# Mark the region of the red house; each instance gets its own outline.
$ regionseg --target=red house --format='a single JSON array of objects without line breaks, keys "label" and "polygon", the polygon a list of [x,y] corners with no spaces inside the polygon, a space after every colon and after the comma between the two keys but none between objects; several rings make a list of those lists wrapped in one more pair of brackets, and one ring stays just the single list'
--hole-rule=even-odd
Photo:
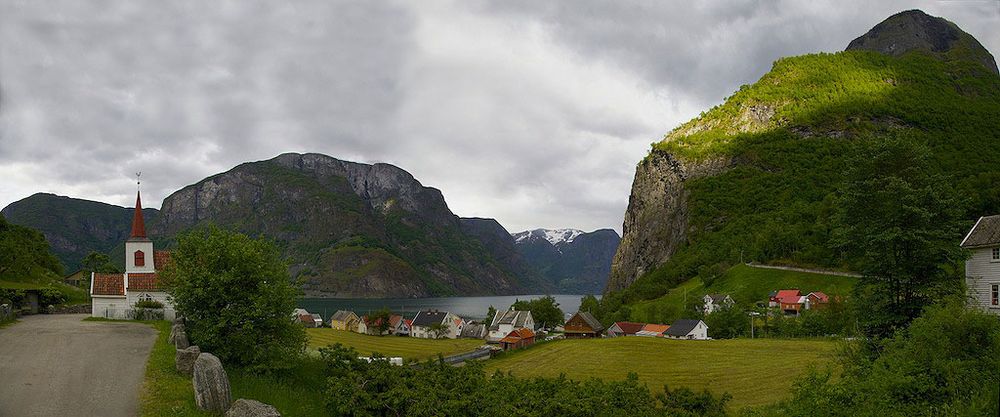
[{"label": "red house", "polygon": [[525,328],[519,328],[511,332],[499,342],[503,350],[508,350],[522,348],[533,344],[535,339],[535,334],[531,329]]}]

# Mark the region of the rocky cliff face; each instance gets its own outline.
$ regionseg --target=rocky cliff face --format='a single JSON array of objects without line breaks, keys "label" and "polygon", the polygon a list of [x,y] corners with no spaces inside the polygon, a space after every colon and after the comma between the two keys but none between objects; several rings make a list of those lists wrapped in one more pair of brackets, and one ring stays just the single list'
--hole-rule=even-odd
[{"label": "rocky cliff face", "polygon": [[616,291],[626,288],[642,275],[668,260],[686,240],[688,226],[688,192],[685,188],[685,182],[691,179],[718,174],[730,164],[724,157],[698,162],[684,162],[667,152],[655,149],[637,167],[623,225],[623,236],[613,259],[606,291]]},{"label": "rocky cliff face", "polygon": [[931,16],[919,10],[909,10],[891,16],[874,27],[867,33],[853,40],[845,50],[870,50],[893,56],[899,56],[914,51],[927,53],[942,59],[963,59],[979,62],[994,74],[1000,74],[994,58],[975,38],[963,31],[955,24],[942,18]]},{"label": "rocky cliff face", "polygon": [[594,294],[603,290],[610,274],[611,260],[619,244],[620,238],[613,229],[601,229],[589,233],[573,229],[550,230],[546,229],[535,229],[514,234],[515,247],[525,261],[539,272],[541,276],[561,293]]},{"label": "rocky cliff face", "polygon": [[170,236],[200,224],[211,223],[273,238],[293,261],[292,273],[306,280],[305,289],[308,296],[359,297],[413,297],[455,295],[513,294],[527,291],[521,279],[493,257],[478,241],[464,232],[458,217],[452,214],[439,191],[422,185],[407,172],[389,164],[363,164],[344,161],[318,154],[283,154],[271,160],[243,164],[225,173],[214,176],[176,192],[164,200],[160,218],[150,226],[154,234]]}]

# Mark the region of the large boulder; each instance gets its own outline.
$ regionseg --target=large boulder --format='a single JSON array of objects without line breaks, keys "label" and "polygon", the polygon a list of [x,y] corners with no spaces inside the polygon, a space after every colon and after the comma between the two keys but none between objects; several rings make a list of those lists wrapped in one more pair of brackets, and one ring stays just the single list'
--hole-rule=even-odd
[{"label": "large boulder", "polygon": [[221,414],[229,409],[232,401],[230,387],[227,375],[219,359],[210,353],[201,353],[195,361],[193,373],[193,385],[196,403],[200,409]]},{"label": "large boulder", "polygon": [[175,364],[177,372],[189,377],[193,376],[193,374],[195,363],[201,352],[199,346],[191,346],[187,348],[175,350]]},{"label": "large boulder", "polygon": [[185,328],[184,324],[179,324],[175,323],[171,328],[171,331],[168,337],[168,343],[172,344],[176,344],[177,335],[181,333],[185,333]]},{"label": "large boulder", "polygon": [[182,330],[175,336],[174,343],[176,349],[185,349],[189,347],[190,343],[185,331]]},{"label": "large boulder", "polygon": [[279,417],[282,415],[273,406],[253,400],[243,399],[238,399],[226,413],[224,417]]}]

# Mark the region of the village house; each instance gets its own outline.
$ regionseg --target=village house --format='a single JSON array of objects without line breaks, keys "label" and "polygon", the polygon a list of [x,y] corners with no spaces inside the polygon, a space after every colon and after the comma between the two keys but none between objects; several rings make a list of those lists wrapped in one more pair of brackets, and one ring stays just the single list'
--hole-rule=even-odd
[{"label": "village house", "polygon": [[645,324],[644,323],[626,322],[615,322],[607,331],[607,337],[613,337],[634,336],[642,329]]},{"label": "village house", "polygon": [[292,319],[295,321],[300,322],[303,326],[313,328],[323,327],[323,321],[320,315],[318,314],[309,313],[307,310],[300,308],[296,308],[292,314]]},{"label": "village house", "polygon": [[357,331],[358,322],[361,320],[353,311],[339,310],[331,316],[330,323],[331,329],[350,331]]},{"label": "village house", "polygon": [[360,317],[356,327],[356,332],[358,333],[370,335],[387,335],[392,333],[393,328],[390,320],[386,329],[380,332],[378,329],[382,323],[383,318],[372,318],[369,316],[365,315]]},{"label": "village house", "polygon": [[408,321],[404,319],[402,315],[395,314],[390,317],[390,331],[389,329],[390,334],[401,336],[409,336],[409,328]]},{"label": "village house", "polygon": [[63,278],[63,283],[76,287],[79,287],[86,282],[89,282],[90,275],[83,270],[79,269]]},{"label": "village house", "polygon": [[466,323],[461,332],[460,337],[463,338],[482,339],[486,337],[487,333],[487,327],[485,323],[481,322],[474,321],[470,321]]},{"label": "village house", "polygon": [[508,336],[509,333],[520,328],[526,328],[534,330],[535,324],[530,311],[516,311],[512,305],[509,310],[496,313],[489,327],[487,342],[496,343],[501,339]]},{"label": "village house", "polygon": [[708,327],[702,320],[688,319],[680,319],[673,322],[664,333],[664,337],[672,339],[707,340],[708,338],[707,332]]},{"label": "village house", "polygon": [[659,324],[646,324],[634,335],[638,336],[649,337],[665,337],[666,333],[671,326],[667,325]]},{"label": "village house", "polygon": [[499,341],[500,345],[503,350],[509,350],[522,348],[534,344],[535,338],[535,334],[533,330],[526,328],[519,328],[519,329],[512,331],[505,337]]},{"label": "village house", "polygon": [[807,310],[816,309],[820,309],[824,308],[828,305],[830,300],[829,296],[822,292],[810,292],[805,298],[804,307]]},{"label": "village house", "polygon": [[[412,323],[410,331],[410,336],[420,338],[448,338],[455,339],[460,335],[464,325],[464,321],[458,316],[449,312],[443,312],[435,310],[421,311],[412,319]],[[442,325],[440,335],[431,327],[437,324]]]},{"label": "village house", "polygon": [[706,294],[703,299],[704,303],[703,310],[705,314],[710,314],[721,309],[730,307],[735,304],[733,299],[728,294]]},{"label": "village house", "polygon": [[966,261],[965,269],[969,303],[971,306],[993,314],[1000,314],[1000,215],[982,217],[978,220],[962,241],[960,246],[970,251],[971,255]]},{"label": "village house", "polygon": [[137,199],[129,238],[125,241],[125,274],[90,273],[90,291],[92,302],[92,316],[116,319],[132,319],[136,317],[136,303],[141,301],[151,304],[159,303],[162,307],[164,319],[172,320],[176,317],[172,300],[167,292],[162,288],[157,270],[170,262],[170,253],[166,251],[154,251],[153,242],[147,237],[142,210],[140,195],[137,191]]},{"label": "village house", "polygon": [[788,289],[786,290],[779,290],[771,293],[769,303],[769,307],[776,307],[786,315],[796,316],[800,315],[802,311],[813,309],[821,309],[827,306],[830,301],[830,297],[826,294],[822,292],[812,292],[806,295],[802,295],[798,289]]},{"label": "village house", "polygon": [[604,327],[593,315],[588,312],[581,311],[573,315],[564,325],[564,334],[566,338],[588,338],[599,337],[603,334]]}]

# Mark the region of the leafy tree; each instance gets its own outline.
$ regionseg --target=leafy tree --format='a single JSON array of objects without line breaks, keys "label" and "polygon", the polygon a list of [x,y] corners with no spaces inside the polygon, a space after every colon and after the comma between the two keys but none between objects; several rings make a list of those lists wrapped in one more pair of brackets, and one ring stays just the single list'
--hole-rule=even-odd
[{"label": "leafy tree", "polygon": [[593,295],[589,294],[584,296],[581,300],[580,311],[584,311],[589,312],[597,318],[599,319],[601,318],[598,314],[600,311],[600,301]]},{"label": "leafy tree", "polygon": [[63,272],[62,266],[58,259],[50,253],[49,246],[43,234],[33,229],[6,222],[8,221],[0,214],[0,277],[10,279],[15,281],[36,280],[42,275],[61,276]]},{"label": "leafy tree", "polygon": [[122,273],[121,269],[111,261],[109,256],[103,253],[92,251],[81,260],[81,269],[86,272],[109,273]]},{"label": "leafy tree", "polygon": [[391,311],[386,308],[382,308],[373,314],[369,316],[369,323],[374,324],[373,328],[378,332],[376,334],[380,335],[385,334],[388,330],[390,326],[390,319],[392,315]]},{"label": "leafy tree", "polygon": [[542,328],[558,326],[564,324],[565,319],[563,311],[560,308],[554,297],[547,295],[540,298],[534,299],[527,301],[517,300],[512,306],[515,310],[524,311],[530,311],[535,323],[539,324]]},{"label": "leafy tree", "polygon": [[744,310],[737,306],[733,305],[724,307],[706,315],[704,320],[709,329],[709,334],[712,338],[719,339],[725,339],[734,338],[749,333],[750,319]]},{"label": "leafy tree", "polygon": [[957,288],[960,281],[951,266],[963,259],[963,254],[957,243],[961,237],[961,203],[947,178],[933,171],[929,149],[907,137],[895,137],[863,142],[847,165],[845,184],[840,191],[832,244],[855,260],[855,266],[864,276],[856,291],[859,319],[866,334],[878,338],[890,337],[896,330],[904,327],[944,291]]},{"label": "leafy tree", "polygon": [[487,312],[486,318],[484,322],[487,326],[491,324],[497,312],[494,306],[490,305]]},{"label": "leafy tree", "polygon": [[193,230],[178,236],[171,263],[161,274],[174,301],[177,312],[185,317],[190,338],[205,351],[212,352],[225,362],[260,369],[274,369],[286,366],[304,350],[306,338],[304,329],[289,319],[289,314],[294,310],[299,290],[289,277],[287,267],[274,244],[264,239],[253,239],[245,235],[211,226]]}]

